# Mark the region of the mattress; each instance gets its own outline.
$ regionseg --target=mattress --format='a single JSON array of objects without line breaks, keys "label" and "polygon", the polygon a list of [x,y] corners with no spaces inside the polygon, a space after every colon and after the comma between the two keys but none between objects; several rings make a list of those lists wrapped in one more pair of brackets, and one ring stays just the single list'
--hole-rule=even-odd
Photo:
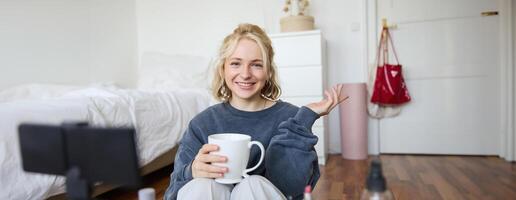
[{"label": "mattress", "polygon": [[0,168],[0,199],[24,200],[29,199],[43,199],[64,192],[64,186],[65,180],[63,176],[48,175],[26,172],[22,171],[17,130],[17,126],[22,122],[27,122],[59,124],[65,121],[87,121],[94,126],[133,126],[136,130],[136,139],[140,166],[147,164],[160,155],[175,147],[186,129],[189,122],[195,115],[209,106],[211,99],[208,92],[201,90],[147,91],[122,89],[111,86],[99,86],[82,88],[76,87],[60,87],[30,86],[33,88],[18,88],[7,93],[0,92]]}]

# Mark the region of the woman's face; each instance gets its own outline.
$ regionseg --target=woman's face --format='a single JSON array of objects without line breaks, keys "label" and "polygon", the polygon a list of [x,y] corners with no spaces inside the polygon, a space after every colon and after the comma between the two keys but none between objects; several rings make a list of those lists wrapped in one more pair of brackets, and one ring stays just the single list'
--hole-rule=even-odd
[{"label": "woman's face", "polygon": [[232,94],[232,98],[238,98],[239,100],[250,101],[259,100],[262,88],[263,88],[267,79],[267,71],[263,61],[261,51],[258,45],[255,41],[247,39],[241,39],[238,43],[232,55],[227,58],[224,64],[224,78],[226,83]]}]

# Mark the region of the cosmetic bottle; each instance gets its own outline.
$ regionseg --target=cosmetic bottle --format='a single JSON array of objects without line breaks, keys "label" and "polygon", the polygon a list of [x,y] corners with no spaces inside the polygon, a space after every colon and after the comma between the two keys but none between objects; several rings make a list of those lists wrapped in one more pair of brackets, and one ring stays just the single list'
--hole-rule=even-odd
[{"label": "cosmetic bottle", "polygon": [[363,200],[394,200],[394,196],[393,196],[391,191],[387,189],[387,184],[382,172],[381,162],[378,160],[372,160],[368,175],[366,181],[366,187],[364,190],[360,199]]}]

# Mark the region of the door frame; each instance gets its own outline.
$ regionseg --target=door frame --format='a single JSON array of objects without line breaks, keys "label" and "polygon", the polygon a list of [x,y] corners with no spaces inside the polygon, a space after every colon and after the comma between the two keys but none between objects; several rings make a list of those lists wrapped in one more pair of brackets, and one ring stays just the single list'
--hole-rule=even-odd
[{"label": "door frame", "polygon": [[[499,156],[509,161],[516,161],[516,136],[514,124],[516,124],[515,113],[515,100],[514,96],[516,87],[514,85],[515,70],[514,61],[513,45],[515,41],[515,37],[513,33],[513,21],[512,16],[516,16],[512,11],[512,0],[498,0],[500,7],[499,13],[500,21],[500,66],[501,78],[500,82],[501,90],[501,118],[500,125],[502,129],[500,140],[500,145]],[[362,37],[363,47],[362,51],[365,56],[363,58],[365,77],[368,77],[369,68],[369,64],[375,62],[376,45],[377,35],[379,32],[377,25],[377,0],[366,0],[362,2],[362,11],[361,23],[365,25]],[[369,118],[368,129],[368,146],[369,154],[377,155],[380,154],[380,119]]]}]

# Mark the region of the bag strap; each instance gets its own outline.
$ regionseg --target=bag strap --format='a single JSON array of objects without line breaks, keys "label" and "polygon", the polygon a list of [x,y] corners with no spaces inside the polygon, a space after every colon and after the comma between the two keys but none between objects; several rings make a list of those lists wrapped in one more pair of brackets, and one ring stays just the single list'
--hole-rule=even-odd
[{"label": "bag strap", "polygon": [[[382,32],[380,40],[380,44],[378,48],[377,61],[377,67],[380,66],[380,58],[383,53],[383,63],[385,64],[387,63],[388,49],[388,42],[390,41],[392,46],[393,52],[394,53],[397,64],[399,65],[399,63],[397,55],[391,38],[389,33],[388,28],[384,27],[382,30]],[[388,90],[393,96],[395,93],[392,86],[390,82],[390,77],[386,67],[384,67],[383,70],[384,76],[386,80]],[[383,46],[383,52],[381,52],[382,48]]]},{"label": "bag strap", "polygon": [[[388,28],[384,28],[387,34],[387,38],[388,38],[392,47],[393,53],[395,57],[396,61],[396,62],[399,66],[399,61],[397,55],[392,38],[390,32]],[[388,48],[388,44],[386,41],[386,45]]]},{"label": "bag strap", "polygon": [[[394,42],[393,44],[392,39],[389,31],[388,28],[384,27],[382,30],[382,31],[380,39],[380,43],[378,47],[377,56],[377,66],[380,66],[380,61],[383,54],[383,64],[389,63],[388,62],[388,55],[389,41],[390,41],[392,48],[396,61],[396,62],[399,66],[399,62],[396,51],[394,47]],[[383,49],[383,53],[382,51]]]},{"label": "bag strap", "polygon": [[388,88],[390,93],[392,94],[390,95],[394,95],[395,93],[391,84],[390,77],[387,70],[387,67],[383,67],[384,76],[386,80],[385,82],[387,83],[387,88]]},{"label": "bag strap", "polygon": [[381,54],[382,47],[384,43],[384,31],[382,28],[382,32],[380,38],[379,45],[377,51],[376,67],[380,66],[380,62]]}]

